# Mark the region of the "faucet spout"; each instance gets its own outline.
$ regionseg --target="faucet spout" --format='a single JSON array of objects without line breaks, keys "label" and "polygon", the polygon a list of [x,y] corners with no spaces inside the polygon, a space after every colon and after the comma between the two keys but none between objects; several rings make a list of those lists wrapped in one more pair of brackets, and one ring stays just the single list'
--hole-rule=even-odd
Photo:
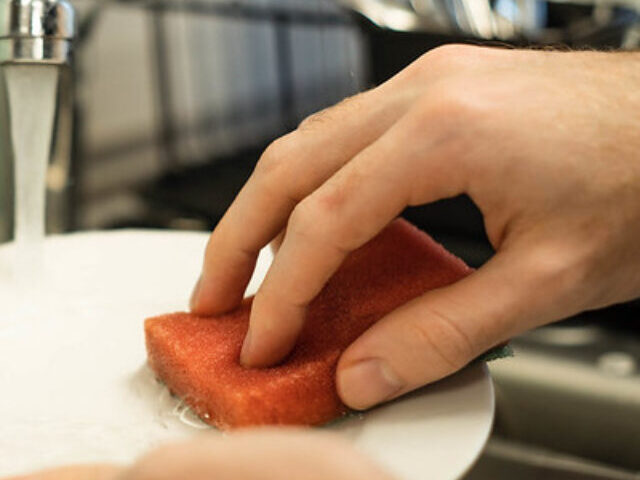
[{"label": "faucet spout", "polygon": [[0,0],[0,64],[24,63],[29,64],[54,64],[61,65],[70,63],[72,49],[72,42],[75,32],[75,14],[72,6],[66,0]]},{"label": "faucet spout", "polygon": [[[52,230],[59,231],[66,225],[66,212],[70,210],[70,177],[72,158],[73,94],[72,42],[75,32],[75,16],[73,8],[66,0],[0,0],[0,242],[13,238],[20,247],[16,258],[36,257],[44,238],[45,219]],[[63,186],[59,181],[55,189],[47,183],[49,173],[55,170],[65,181]]]}]

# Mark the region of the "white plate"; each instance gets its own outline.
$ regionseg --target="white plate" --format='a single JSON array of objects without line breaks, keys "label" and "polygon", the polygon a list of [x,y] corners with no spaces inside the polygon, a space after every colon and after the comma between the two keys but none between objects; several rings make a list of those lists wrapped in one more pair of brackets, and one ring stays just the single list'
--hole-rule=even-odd
[{"label": "white plate", "polygon": [[[12,270],[13,252],[11,245],[0,248],[0,460],[0,476],[63,464],[96,461],[128,462],[155,445],[191,435],[203,425],[173,400],[144,367],[145,359],[143,321],[148,316],[184,309],[192,286],[198,274],[207,236],[201,233],[124,231],[108,233],[85,233],[47,239],[43,272],[30,281],[27,291],[17,289]],[[460,477],[478,456],[490,432],[494,407],[492,383],[485,367],[478,364],[415,395],[332,426],[402,479],[451,479]],[[270,255],[264,251],[250,289],[254,291],[270,263]]]}]

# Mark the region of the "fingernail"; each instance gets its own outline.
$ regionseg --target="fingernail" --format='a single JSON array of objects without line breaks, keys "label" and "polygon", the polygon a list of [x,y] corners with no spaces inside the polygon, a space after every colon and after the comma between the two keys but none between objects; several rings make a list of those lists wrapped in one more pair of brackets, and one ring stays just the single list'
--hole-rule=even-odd
[{"label": "fingernail", "polygon": [[191,311],[194,311],[197,305],[200,292],[201,288],[202,278],[201,276],[196,283],[190,298],[189,306]]},{"label": "fingernail", "polygon": [[404,384],[386,361],[374,358],[361,361],[339,372],[337,381],[340,395],[345,403],[354,409],[363,410],[389,399],[402,390]]},{"label": "fingernail", "polygon": [[247,359],[250,357],[251,345],[251,329],[249,329],[245,337],[241,351],[240,359],[240,363],[245,366],[248,365]]}]

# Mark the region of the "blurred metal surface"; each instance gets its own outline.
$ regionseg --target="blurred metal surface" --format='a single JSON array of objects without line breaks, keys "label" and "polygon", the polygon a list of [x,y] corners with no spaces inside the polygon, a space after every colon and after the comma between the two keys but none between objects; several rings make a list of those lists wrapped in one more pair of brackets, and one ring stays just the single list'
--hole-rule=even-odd
[{"label": "blurred metal surface", "polygon": [[178,172],[193,166],[220,162],[231,154],[266,143],[296,126],[302,118],[363,89],[363,59],[360,34],[354,18],[330,0],[252,1],[186,0],[114,0],[108,1],[76,0],[85,6],[79,10],[79,35],[76,50],[76,71],[80,78],[77,101],[83,113],[80,136],[83,150],[78,180],[82,208],[79,214],[79,225],[85,228],[105,228],[139,214],[129,207],[135,202],[133,190],[169,172]]},{"label": "blurred metal surface", "polygon": [[3,0],[0,4],[0,38],[9,37],[22,38],[45,37],[63,39],[72,39],[74,35],[74,13],[70,4],[63,0]]},{"label": "blurred metal surface", "polygon": [[71,51],[71,40],[74,36],[75,30],[75,17],[73,9],[69,3],[63,0],[0,0],[0,63],[44,63],[63,64],[69,62]]},{"label": "blurred metal surface", "polygon": [[640,473],[607,465],[590,460],[511,440],[498,436],[492,436],[483,454],[477,463],[464,478],[464,480],[490,480],[508,478],[525,480],[640,480]]},{"label": "blurred metal surface", "polygon": [[[83,64],[75,71],[84,77],[83,92],[92,90],[83,73],[97,66],[105,73],[99,81],[101,91],[121,98],[120,114],[115,114],[117,102],[98,102],[112,116],[90,113],[80,127],[80,144],[87,147],[84,151],[78,182],[83,207],[77,224],[94,228],[117,223],[106,216],[123,215],[123,209],[101,209],[100,203],[171,171],[178,171],[191,165],[214,162],[234,149],[241,154],[239,141],[258,145],[295,127],[301,118],[371,84],[378,83],[417,54],[445,42],[506,40],[516,45],[558,44],[634,48],[640,44],[640,30],[635,23],[637,0],[604,1],[460,0],[321,0],[316,1],[182,0],[75,0],[80,6],[77,53]],[[105,19],[113,29],[115,10],[121,21],[126,12],[139,18],[136,38],[138,49],[147,48],[146,59],[134,63],[127,52],[124,70],[117,75],[102,62],[123,44],[102,30]],[[337,71],[308,74],[302,64],[332,65],[331,56],[352,56],[344,62],[343,78],[350,74],[354,81],[345,89]],[[363,60],[358,68],[348,45],[332,39],[346,32],[362,44],[361,51],[370,48],[369,63]],[[258,86],[257,67],[268,73],[263,88],[236,100],[235,90],[250,82]],[[221,53],[216,45],[221,43],[217,35],[205,35],[204,24],[211,23],[211,30],[229,30],[227,52]],[[249,52],[242,52],[250,32],[260,30],[263,39]],[[322,49],[301,57],[296,54],[305,42],[323,44]],[[571,9],[565,19],[550,14],[552,6]],[[256,135],[244,127],[264,122],[265,127]],[[95,46],[98,41],[119,44],[112,49]],[[141,108],[134,108],[133,93],[138,88]],[[238,80],[229,84],[228,75],[239,71]],[[84,109],[87,95],[75,98]],[[115,88],[105,88],[107,83],[121,86],[122,94]],[[252,63],[256,68],[238,67],[244,62]],[[98,48],[105,53],[93,56]],[[134,80],[144,74],[144,82]],[[393,37],[390,32],[407,34]],[[131,174],[118,173],[130,168]],[[228,88],[229,94],[218,92]]]},{"label": "blurred metal surface", "polygon": [[[595,31],[613,27],[626,29],[637,23],[640,4],[637,0],[499,0],[495,1],[485,0],[338,0],[344,6],[357,12],[379,27],[404,32],[415,32],[467,37],[472,39],[556,43],[589,36]],[[560,20],[551,18],[547,13],[556,8],[572,9],[568,15]]]},{"label": "blurred metal surface", "polygon": [[[518,441],[640,473],[640,339],[634,333],[638,312],[628,305],[625,311],[607,310],[591,314],[592,320],[584,323],[577,321],[542,328],[519,337],[512,342],[515,358],[493,363],[490,368],[496,384],[497,398],[496,431],[502,438]],[[620,330],[613,328],[623,318],[629,326]]]}]

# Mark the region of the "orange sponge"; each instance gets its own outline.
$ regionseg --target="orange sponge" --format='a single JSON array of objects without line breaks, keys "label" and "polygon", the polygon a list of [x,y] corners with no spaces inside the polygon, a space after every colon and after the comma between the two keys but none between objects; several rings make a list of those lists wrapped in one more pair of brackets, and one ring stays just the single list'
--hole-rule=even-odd
[{"label": "orange sponge", "polygon": [[238,364],[241,346],[248,327],[251,299],[246,299],[237,311],[216,317],[200,317],[187,313],[177,313],[146,319],[145,327],[149,365],[174,394],[182,398],[205,422],[223,429],[244,426],[270,424],[294,424],[315,425],[327,422],[348,411],[337,395],[334,376],[337,363],[342,352],[360,335],[388,312],[426,291],[452,283],[470,273],[471,269],[423,232],[403,220],[396,220],[371,241],[350,255],[308,309],[306,325],[294,350],[283,364],[268,369],[248,369]]}]

